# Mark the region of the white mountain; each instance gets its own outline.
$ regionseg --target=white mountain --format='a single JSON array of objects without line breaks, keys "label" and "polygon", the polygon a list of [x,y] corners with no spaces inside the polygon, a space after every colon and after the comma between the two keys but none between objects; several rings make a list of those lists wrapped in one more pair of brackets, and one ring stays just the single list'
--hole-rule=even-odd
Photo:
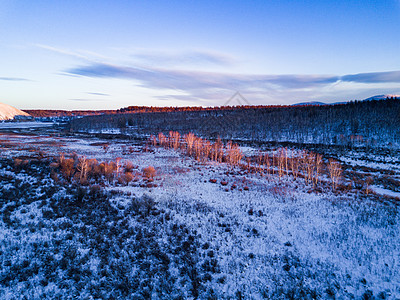
[{"label": "white mountain", "polygon": [[12,119],[16,116],[24,116],[28,117],[30,116],[29,114],[18,109],[9,105],[5,104],[0,102],[0,120],[8,120]]},{"label": "white mountain", "polygon": [[391,94],[388,94],[384,95],[377,95],[364,99],[363,101],[379,100],[383,100],[387,98],[400,98],[400,95]]}]

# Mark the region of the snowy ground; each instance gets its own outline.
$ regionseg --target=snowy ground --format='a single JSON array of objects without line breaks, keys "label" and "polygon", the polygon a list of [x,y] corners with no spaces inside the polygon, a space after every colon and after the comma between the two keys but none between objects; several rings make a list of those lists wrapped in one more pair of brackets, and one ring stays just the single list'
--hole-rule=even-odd
[{"label": "snowy ground", "polygon": [[[337,194],[326,188],[322,193],[311,192],[301,179],[263,177],[217,163],[199,163],[175,151],[158,148],[148,150],[141,141],[103,140],[97,138],[2,133],[0,137],[0,199],[2,214],[0,225],[0,299],[20,299],[23,295],[32,299],[76,298],[181,299],[191,298],[210,299],[301,299],[305,298],[372,299],[400,299],[400,217],[396,201],[379,201],[381,196],[350,191]],[[107,184],[104,188],[56,183],[50,177],[49,164],[59,152],[73,153],[102,161],[113,160],[118,157],[131,162],[139,170],[151,165],[156,168],[155,186],[148,187],[138,182],[127,185]],[[35,158],[28,165],[16,167],[11,159],[16,157]],[[381,192],[378,186],[372,186],[371,191]],[[255,152],[250,147],[245,152]]]},{"label": "snowy ground", "polygon": [[30,121],[28,122],[0,122],[0,130],[7,129],[20,129],[24,128],[27,129],[34,128],[49,127],[53,126],[53,123],[51,122],[38,122]]}]

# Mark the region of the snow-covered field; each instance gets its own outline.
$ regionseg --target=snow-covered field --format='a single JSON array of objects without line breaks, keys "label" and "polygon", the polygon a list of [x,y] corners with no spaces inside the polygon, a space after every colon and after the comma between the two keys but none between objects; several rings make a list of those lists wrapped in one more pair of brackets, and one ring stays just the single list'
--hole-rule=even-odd
[{"label": "snow-covered field", "polygon": [[[400,218],[397,200],[379,195],[381,191],[377,185],[369,187],[378,195],[351,190],[335,192],[325,186],[322,191],[313,191],[300,177],[295,181],[290,177],[262,176],[222,163],[207,162],[201,163],[172,149],[149,148],[139,141],[101,139],[88,136],[69,137],[61,135],[2,133],[0,137],[0,206],[2,218],[0,222],[0,299],[55,299],[110,299],[114,298],[139,299],[331,299],[400,299]],[[138,174],[146,167],[153,166],[157,172],[151,185],[141,178],[126,185],[113,182],[83,185],[51,177],[51,163],[56,161],[60,152],[95,158],[99,161],[111,161],[121,156],[123,163],[131,162]],[[252,148],[242,148],[247,153],[257,152]],[[18,164],[12,159],[20,157]]]},{"label": "snow-covered field", "polygon": [[49,127],[53,126],[53,123],[49,122],[40,122],[30,121],[28,122],[0,122],[0,130],[7,129],[23,129],[21,128],[27,129],[34,128]]}]

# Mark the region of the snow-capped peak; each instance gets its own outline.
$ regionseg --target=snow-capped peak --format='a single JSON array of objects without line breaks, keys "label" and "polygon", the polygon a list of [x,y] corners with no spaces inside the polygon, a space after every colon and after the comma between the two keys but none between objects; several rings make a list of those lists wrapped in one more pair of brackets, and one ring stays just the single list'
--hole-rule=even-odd
[{"label": "snow-capped peak", "polygon": [[16,116],[30,116],[29,114],[18,109],[9,105],[5,104],[0,102],[0,120],[8,120],[12,119]]},{"label": "snow-capped peak", "polygon": [[392,94],[388,94],[384,95],[377,95],[364,99],[364,101],[379,100],[383,100],[389,98],[400,98],[400,95]]}]

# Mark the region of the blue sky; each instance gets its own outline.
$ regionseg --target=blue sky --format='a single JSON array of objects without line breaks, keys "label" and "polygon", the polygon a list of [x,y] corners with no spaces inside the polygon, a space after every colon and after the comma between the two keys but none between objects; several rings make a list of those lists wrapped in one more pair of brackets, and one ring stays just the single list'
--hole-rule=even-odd
[{"label": "blue sky", "polygon": [[134,105],[171,106],[222,105],[238,90],[251,104],[288,104],[306,101],[332,102],[366,98],[378,94],[400,94],[400,0],[362,0],[332,1],[320,0],[298,1],[127,1],[92,1],[0,0],[0,101],[19,108],[56,109],[113,109]]}]

